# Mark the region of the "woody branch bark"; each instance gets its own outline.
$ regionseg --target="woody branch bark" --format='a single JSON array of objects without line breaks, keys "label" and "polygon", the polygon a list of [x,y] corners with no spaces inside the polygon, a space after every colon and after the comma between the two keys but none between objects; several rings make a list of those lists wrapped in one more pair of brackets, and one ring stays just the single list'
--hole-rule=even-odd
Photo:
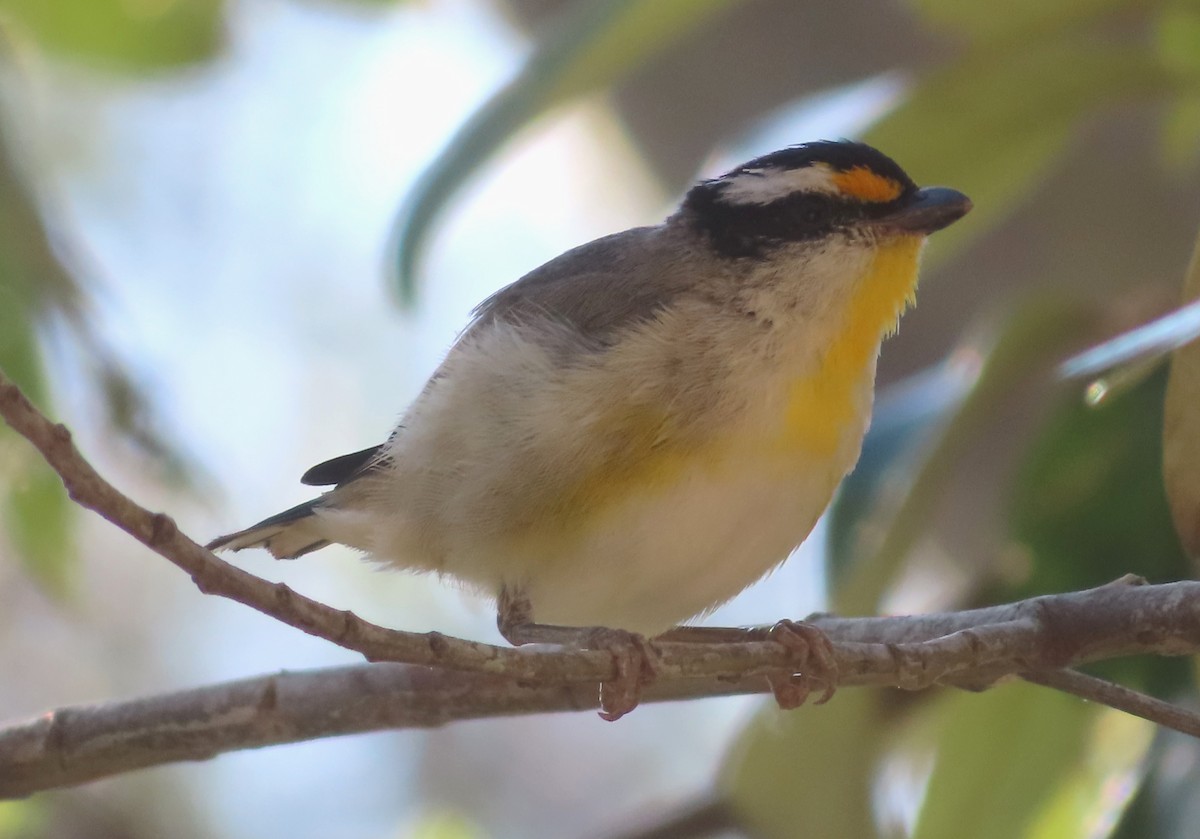
[{"label": "woody branch bark", "polygon": [[[66,427],[49,422],[0,372],[0,415],[40,451],[77,503],[96,512],[189,574],[201,591],[236,600],[306,632],[362,654],[368,661],[401,663],[418,667],[370,667],[273,676],[127,702],[61,710],[0,731],[0,795],[18,795],[169,761],[206,758],[224,751],[368,730],[436,725],[456,719],[598,707],[596,684],[616,676],[612,656],[605,651],[511,649],[430,633],[391,631],[229,565],[181,533],[169,517],[145,509],[112,487],[79,454]],[[842,686],[878,684],[917,690],[935,683],[982,688],[1009,674],[1050,672],[1095,660],[1134,654],[1178,655],[1200,651],[1200,582],[1148,587],[1130,577],[1099,588],[969,611],[904,617],[812,619],[832,638]],[[764,675],[787,672],[790,653],[772,640],[737,643],[659,642],[658,678],[644,694],[647,701],[765,691]],[[1103,701],[1104,690],[1061,680],[1053,686]],[[1179,720],[1158,716],[1154,705],[1127,701],[1127,709],[1168,725]]]}]

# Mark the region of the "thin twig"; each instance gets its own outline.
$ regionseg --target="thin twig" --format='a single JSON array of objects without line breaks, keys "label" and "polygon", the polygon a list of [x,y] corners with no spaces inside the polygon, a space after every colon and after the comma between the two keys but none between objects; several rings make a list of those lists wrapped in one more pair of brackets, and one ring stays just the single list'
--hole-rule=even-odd
[{"label": "thin twig", "polygon": [[1167,728],[1195,737],[1200,738],[1200,714],[1112,682],[1073,670],[1037,671],[1021,673],[1021,678],[1032,683],[1048,687],[1134,715]]}]

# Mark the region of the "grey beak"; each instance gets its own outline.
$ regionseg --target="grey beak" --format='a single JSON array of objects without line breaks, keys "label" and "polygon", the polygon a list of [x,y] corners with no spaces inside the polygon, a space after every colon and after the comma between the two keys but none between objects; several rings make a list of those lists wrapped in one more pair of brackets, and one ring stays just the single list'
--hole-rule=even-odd
[{"label": "grey beak", "polygon": [[964,216],[974,206],[968,197],[954,189],[939,187],[929,187],[917,190],[902,206],[885,216],[868,222],[871,226],[894,232],[928,234],[941,230]]}]

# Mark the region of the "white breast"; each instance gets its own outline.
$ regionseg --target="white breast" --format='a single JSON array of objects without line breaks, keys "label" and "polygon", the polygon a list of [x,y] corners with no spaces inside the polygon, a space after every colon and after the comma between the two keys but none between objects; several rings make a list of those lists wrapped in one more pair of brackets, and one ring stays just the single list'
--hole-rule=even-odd
[{"label": "white breast", "polygon": [[676,485],[650,496],[630,497],[607,511],[578,544],[568,561],[548,557],[524,583],[539,621],[557,624],[614,626],[653,635],[726,601],[778,565],[804,540],[824,509],[841,475],[824,468],[789,473],[766,464],[746,464],[719,472],[699,469],[684,475]]}]

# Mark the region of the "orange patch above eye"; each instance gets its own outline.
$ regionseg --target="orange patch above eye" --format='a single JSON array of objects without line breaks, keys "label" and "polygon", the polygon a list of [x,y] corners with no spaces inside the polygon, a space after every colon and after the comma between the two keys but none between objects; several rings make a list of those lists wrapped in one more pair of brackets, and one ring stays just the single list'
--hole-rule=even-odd
[{"label": "orange patch above eye", "polygon": [[860,200],[875,202],[886,202],[898,198],[902,192],[902,186],[890,178],[879,174],[864,166],[856,166],[848,170],[831,174],[832,180],[842,193]]}]

